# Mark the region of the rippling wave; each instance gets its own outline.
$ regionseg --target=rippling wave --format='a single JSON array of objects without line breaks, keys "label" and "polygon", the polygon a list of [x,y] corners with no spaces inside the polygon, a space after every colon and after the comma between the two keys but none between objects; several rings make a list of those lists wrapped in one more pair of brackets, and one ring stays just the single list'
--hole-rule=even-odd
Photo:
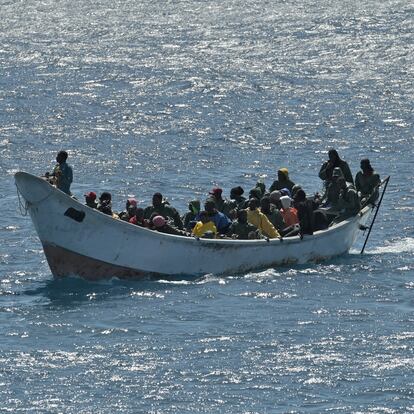
[{"label": "rippling wave", "polygon": [[[236,413],[413,412],[413,230],[412,148],[413,144],[413,5],[403,0],[370,1],[361,3],[295,1],[260,2],[224,1],[64,1],[20,2],[0,0],[0,191],[2,198],[0,224],[0,412]],[[311,193],[322,189],[317,173],[329,147],[335,147],[356,173],[361,158],[368,157],[383,178],[391,174],[390,183],[364,255],[358,255],[364,239],[362,232],[350,254],[324,263],[270,269],[222,278],[210,274],[198,279],[178,278],[137,283],[114,280],[92,284],[79,279],[53,280],[30,220],[20,216],[13,174],[22,169],[39,175],[52,168],[57,150],[68,149],[75,176],[73,191],[80,199],[86,191],[112,191],[115,207],[121,210],[127,197],[135,196],[144,207],[159,190],[183,213],[194,196],[203,200],[213,185],[223,186],[226,197],[233,185],[242,185],[247,192],[262,177],[269,186],[281,166],[289,168],[291,178]]]}]

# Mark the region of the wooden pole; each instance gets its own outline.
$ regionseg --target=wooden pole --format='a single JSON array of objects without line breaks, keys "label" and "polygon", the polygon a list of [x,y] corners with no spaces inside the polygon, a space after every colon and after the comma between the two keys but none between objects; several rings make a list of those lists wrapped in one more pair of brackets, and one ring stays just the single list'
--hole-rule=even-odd
[{"label": "wooden pole", "polygon": [[389,175],[385,180],[382,181],[381,185],[383,185],[385,183],[380,199],[376,207],[376,209],[374,217],[369,228],[369,230],[360,254],[363,254],[364,251],[369,237],[379,210],[381,204],[387,187],[390,177]]}]

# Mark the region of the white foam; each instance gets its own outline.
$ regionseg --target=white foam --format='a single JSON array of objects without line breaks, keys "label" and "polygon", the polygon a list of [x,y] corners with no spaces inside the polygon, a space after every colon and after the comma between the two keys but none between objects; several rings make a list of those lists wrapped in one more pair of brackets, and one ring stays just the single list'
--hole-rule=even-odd
[{"label": "white foam", "polygon": [[384,246],[380,246],[366,252],[369,254],[373,254],[396,253],[414,253],[414,238],[407,237],[389,242],[387,242]]}]

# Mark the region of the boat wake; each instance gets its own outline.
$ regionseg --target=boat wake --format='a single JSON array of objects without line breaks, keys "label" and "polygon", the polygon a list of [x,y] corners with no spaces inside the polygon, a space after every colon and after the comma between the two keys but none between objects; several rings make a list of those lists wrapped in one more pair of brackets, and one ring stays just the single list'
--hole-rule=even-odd
[{"label": "boat wake", "polygon": [[[384,246],[379,246],[372,249],[366,249],[365,254],[377,255],[380,254],[389,254],[410,253],[414,253],[414,238],[408,237],[385,242]],[[352,254],[359,253],[359,251],[353,248],[350,253]]]}]

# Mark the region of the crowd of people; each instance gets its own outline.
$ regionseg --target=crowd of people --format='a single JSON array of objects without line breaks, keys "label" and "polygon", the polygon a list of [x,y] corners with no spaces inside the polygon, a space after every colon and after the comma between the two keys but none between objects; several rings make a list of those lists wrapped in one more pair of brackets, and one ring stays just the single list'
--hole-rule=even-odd
[{"label": "crowd of people", "polygon": [[[328,160],[320,167],[319,176],[324,184],[324,193],[308,197],[302,186],[294,183],[291,179],[287,168],[279,168],[276,179],[267,190],[263,182],[259,181],[246,197],[244,189],[239,185],[231,189],[228,198],[223,197],[223,189],[216,187],[211,190],[203,204],[197,199],[190,201],[188,205],[188,211],[182,215],[158,192],[153,195],[152,204],[144,208],[140,207],[136,199],[131,198],[126,201],[125,210],[118,213],[113,211],[111,194],[105,191],[98,197],[95,192],[88,192],[85,196],[86,205],[103,213],[138,226],[169,234],[201,238],[228,238],[245,240],[267,238],[272,239],[306,234],[311,235],[316,231],[328,228],[331,224],[336,223],[358,214],[363,206],[375,203],[379,195],[380,176],[373,169],[368,159],[361,160],[360,169],[354,179],[347,162],[343,160],[334,148],[328,151]],[[57,163],[52,173],[46,173],[46,178],[59,189],[70,195],[70,185],[73,179],[72,169],[67,163],[67,153],[61,150],[56,157]]]}]

